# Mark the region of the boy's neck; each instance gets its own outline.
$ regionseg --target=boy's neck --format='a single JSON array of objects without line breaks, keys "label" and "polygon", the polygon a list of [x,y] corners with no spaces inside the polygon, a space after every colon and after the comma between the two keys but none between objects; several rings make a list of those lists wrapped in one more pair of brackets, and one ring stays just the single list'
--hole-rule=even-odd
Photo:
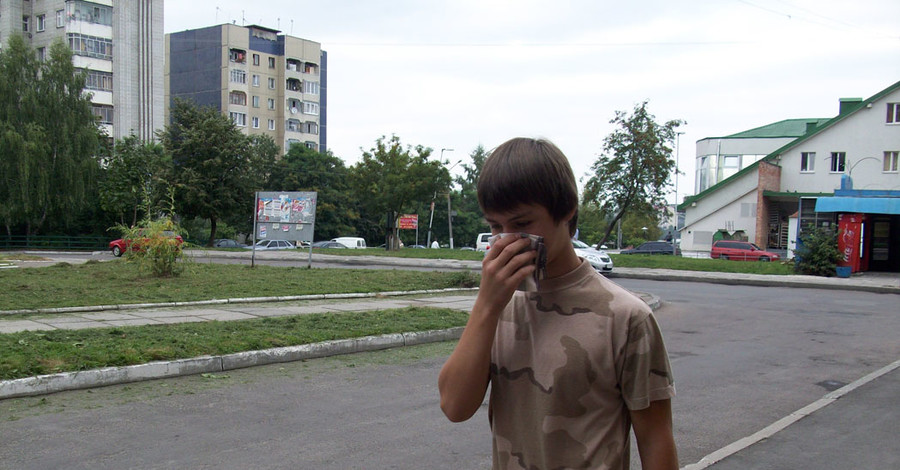
[{"label": "boy's neck", "polygon": [[559,258],[555,259],[547,265],[547,278],[550,279],[560,277],[573,271],[580,266],[581,262],[574,250],[570,248],[561,252]]}]

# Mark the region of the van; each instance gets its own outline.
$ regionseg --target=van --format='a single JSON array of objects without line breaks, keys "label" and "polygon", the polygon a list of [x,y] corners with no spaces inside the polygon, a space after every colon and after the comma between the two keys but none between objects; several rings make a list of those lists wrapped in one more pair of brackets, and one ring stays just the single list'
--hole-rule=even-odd
[{"label": "van", "polygon": [[339,243],[350,249],[363,249],[367,248],[366,243],[364,239],[359,237],[338,237],[333,239],[330,241]]},{"label": "van", "polygon": [[487,251],[489,248],[489,238],[493,235],[489,232],[487,233],[481,233],[477,235],[476,242],[476,251]]}]

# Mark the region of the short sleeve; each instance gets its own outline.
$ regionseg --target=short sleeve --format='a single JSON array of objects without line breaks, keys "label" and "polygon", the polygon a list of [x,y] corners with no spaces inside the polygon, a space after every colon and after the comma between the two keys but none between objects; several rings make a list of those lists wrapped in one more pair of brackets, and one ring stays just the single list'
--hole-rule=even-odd
[{"label": "short sleeve", "polygon": [[628,329],[628,336],[625,346],[619,381],[623,398],[629,410],[639,410],[649,407],[651,401],[669,399],[675,395],[674,381],[668,356],[660,329],[652,313],[645,316],[633,317]]}]

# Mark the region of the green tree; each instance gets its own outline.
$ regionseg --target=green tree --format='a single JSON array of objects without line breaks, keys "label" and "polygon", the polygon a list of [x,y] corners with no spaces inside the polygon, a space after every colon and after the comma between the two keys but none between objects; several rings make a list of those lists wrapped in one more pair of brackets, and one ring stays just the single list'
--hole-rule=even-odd
[{"label": "green tree", "polygon": [[838,247],[838,232],[822,227],[813,227],[803,231],[799,238],[795,255],[796,260],[795,269],[798,273],[821,276],[832,276],[836,274],[836,264],[844,258]]},{"label": "green tree", "polygon": [[[376,140],[375,147],[363,152],[362,160],[350,169],[350,183],[359,205],[360,217],[358,227],[360,235],[370,240],[377,240],[384,232],[388,214],[399,215],[404,211],[414,209],[424,201],[429,200],[440,190],[449,186],[450,179],[448,171],[439,160],[429,160],[432,149],[419,145],[414,148],[402,146],[399,137],[393,136],[389,139],[383,136]],[[397,231],[391,230],[390,237],[392,248],[396,248],[399,238]]]},{"label": "green tree", "polygon": [[[465,174],[456,178],[455,183],[459,186],[458,190],[451,193],[452,210],[457,213],[453,218],[453,225],[454,247],[468,246],[473,247],[478,233],[489,231],[477,199],[477,183],[483,165],[489,154],[482,145],[478,145],[469,155],[471,162],[462,165]],[[438,228],[435,233],[439,240],[448,240],[449,236],[448,231],[443,229],[449,229],[446,214],[446,203],[443,203],[443,211],[436,211],[435,222]]]},{"label": "green tree", "polygon": [[0,212],[9,233],[12,226],[24,226],[26,234],[34,234],[52,223],[65,228],[88,203],[99,167],[95,154],[98,150],[99,132],[91,110],[90,95],[84,93],[84,72],[77,72],[72,64],[72,53],[59,39],[51,44],[47,61],[37,61],[35,54],[20,35],[13,35],[0,53],[0,163]]},{"label": "green tree", "polygon": [[211,246],[216,237],[217,223],[230,217],[239,217],[239,213],[251,214],[254,191],[260,189],[262,184],[259,168],[260,149],[256,148],[260,143],[243,135],[230,119],[213,108],[200,108],[186,100],[176,100],[171,110],[171,122],[161,134],[162,144],[172,157],[176,198],[180,214],[185,217],[202,217],[210,220],[210,236],[207,244]]},{"label": "green tree", "polygon": [[647,111],[647,101],[636,105],[631,115],[619,110],[610,122],[619,127],[604,139],[603,152],[592,166],[593,176],[586,182],[583,201],[596,203],[604,210],[614,214],[600,242],[605,242],[618,221],[626,215],[632,207],[639,205],[648,206],[662,206],[670,175],[676,167],[669,144],[674,141],[676,128],[685,123],[680,120],[672,120],[662,124],[657,123],[654,116]]},{"label": "green tree", "polygon": [[[171,174],[171,158],[166,154],[162,145],[155,143],[145,143],[135,136],[129,136],[124,139],[117,141],[111,156],[107,158],[99,191],[101,207],[116,216],[120,224],[137,225],[139,217],[146,217],[162,209],[169,186],[168,181]],[[149,213],[141,215],[138,210],[145,206]],[[126,221],[127,214],[131,221]]]},{"label": "green tree", "polygon": [[355,224],[359,218],[355,203],[349,191],[348,175],[349,171],[342,160],[329,152],[321,153],[302,145],[292,145],[286,155],[275,163],[265,188],[271,191],[317,191],[315,231],[317,239],[329,239],[353,233]]}]

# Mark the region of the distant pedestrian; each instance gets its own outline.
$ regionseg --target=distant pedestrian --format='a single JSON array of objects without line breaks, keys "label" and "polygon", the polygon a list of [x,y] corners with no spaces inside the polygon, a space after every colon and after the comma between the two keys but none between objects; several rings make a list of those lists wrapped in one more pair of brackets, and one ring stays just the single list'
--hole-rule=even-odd
[{"label": "distant pedestrian", "polygon": [[435,240],[431,243],[431,247],[432,249],[436,249],[440,248],[440,245],[438,241],[436,240]]}]

